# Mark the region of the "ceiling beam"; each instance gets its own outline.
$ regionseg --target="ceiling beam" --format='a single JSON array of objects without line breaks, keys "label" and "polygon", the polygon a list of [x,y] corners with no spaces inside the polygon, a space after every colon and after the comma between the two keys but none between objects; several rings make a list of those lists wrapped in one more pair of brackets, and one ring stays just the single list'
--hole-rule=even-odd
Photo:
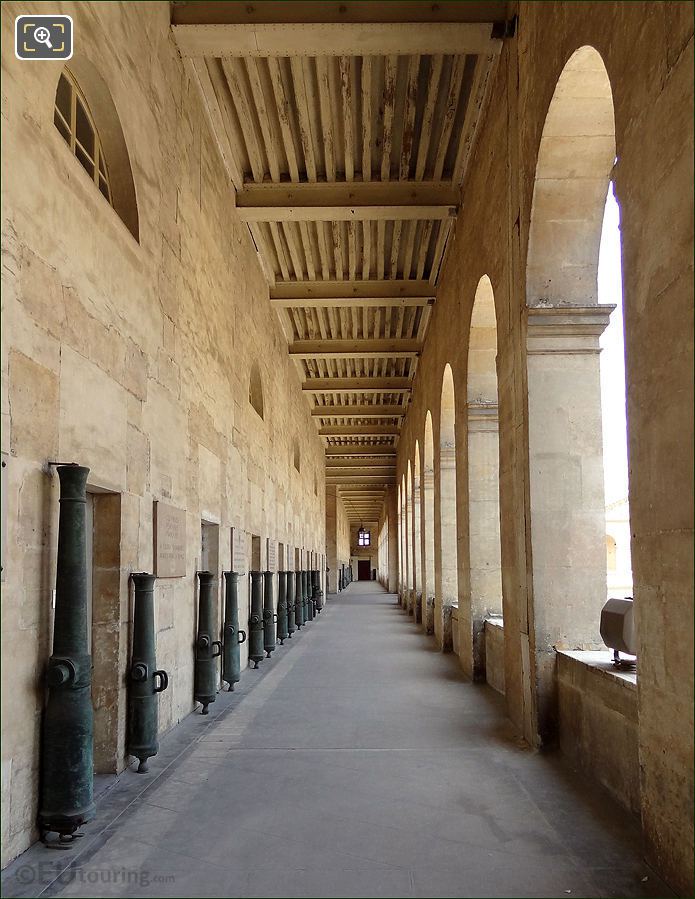
[{"label": "ceiling beam", "polygon": [[443,54],[498,54],[503,41],[493,37],[493,22],[420,22],[414,27],[413,23],[400,21],[390,23],[372,22],[368,25],[358,22],[245,23],[237,24],[189,24],[171,26],[182,57],[285,57],[420,55]]},{"label": "ceiling beam", "polygon": [[466,4],[457,0],[440,0],[435,4],[424,3],[420,0],[401,0],[397,3],[365,3],[360,0],[324,0],[320,3],[308,0],[256,0],[251,4],[246,0],[198,0],[194,3],[180,2],[172,3],[172,24],[298,23],[315,22],[321,23],[356,22],[362,23],[377,22],[475,22],[504,21],[507,6],[505,0],[467,0]]},{"label": "ceiling beam", "polygon": [[349,457],[366,456],[389,456],[395,459],[396,455],[396,448],[376,445],[377,446],[356,445],[349,447],[325,447],[325,453],[327,457],[345,456]]},{"label": "ceiling beam", "polygon": [[201,97],[203,108],[210,128],[210,132],[214,139],[228,176],[235,189],[239,190],[243,185],[243,173],[238,164],[224,123],[230,113],[222,108],[212,82],[210,73],[204,59],[187,59],[184,64],[192,82],[196,85]]},{"label": "ceiling beam", "polygon": [[427,280],[392,279],[388,280],[286,281],[277,283],[269,289],[271,300],[291,299],[305,301],[314,298],[350,298],[354,299],[367,298],[415,298],[434,302],[435,292]]},{"label": "ceiling beam", "polygon": [[312,407],[311,412],[312,417],[327,418],[379,418],[400,417],[406,414],[406,407],[399,405],[371,405],[367,404],[361,405],[335,406],[327,405]]},{"label": "ceiling beam", "polygon": [[433,305],[435,300],[434,296],[406,297],[353,297],[349,296],[333,297],[315,297],[307,296],[289,299],[285,298],[270,298],[271,306],[278,308],[338,308],[342,306],[355,307],[407,308],[412,307],[424,307]]},{"label": "ceiling beam", "polygon": [[329,378],[313,378],[306,380],[302,383],[302,392],[311,394],[332,393],[405,393],[412,391],[412,380],[404,377],[382,377]]},{"label": "ceiling beam", "polygon": [[350,475],[342,478],[331,481],[331,485],[335,484],[336,486],[347,485],[354,485],[362,487],[370,487],[384,488],[395,483],[395,477],[391,476],[378,475],[374,476]]},{"label": "ceiling beam", "polygon": [[398,437],[401,430],[394,425],[324,425],[319,431],[319,437]]},{"label": "ceiling beam", "polygon": [[326,474],[336,471],[343,471],[355,469],[370,471],[372,470],[389,473],[395,469],[395,462],[375,460],[369,462],[365,462],[361,460],[334,460],[326,459]]},{"label": "ceiling beam", "polygon": [[298,209],[309,207],[418,206],[457,206],[460,201],[460,190],[449,181],[374,181],[368,182],[353,181],[349,182],[305,182],[293,184],[268,183],[248,184],[237,193],[236,202],[237,209],[291,208]]},{"label": "ceiling beam", "polygon": [[457,209],[456,205],[393,205],[385,204],[375,205],[336,204],[321,206],[300,206],[294,205],[238,207],[237,212],[241,220],[249,223],[272,222],[307,222],[370,221],[442,220],[453,219],[456,215]]},{"label": "ceiling beam", "polygon": [[[342,483],[329,485],[329,486],[338,488],[343,496],[347,496],[350,500],[375,502],[383,500],[385,490],[392,484],[387,485],[382,482],[381,484],[357,483],[342,482]],[[370,486],[375,487],[372,492],[367,491]]]},{"label": "ceiling beam", "polygon": [[422,349],[422,343],[416,340],[408,339],[365,339],[361,340],[298,340],[291,343],[288,348],[289,355],[298,358],[310,359],[367,358],[410,358],[417,357]]}]

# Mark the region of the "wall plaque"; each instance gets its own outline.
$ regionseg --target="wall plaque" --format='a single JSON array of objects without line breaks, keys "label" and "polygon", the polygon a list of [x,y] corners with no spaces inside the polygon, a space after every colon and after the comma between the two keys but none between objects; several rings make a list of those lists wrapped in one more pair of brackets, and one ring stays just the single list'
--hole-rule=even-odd
[{"label": "wall plaque", "polygon": [[247,570],[247,565],[246,532],[239,528],[235,527],[232,530],[232,569],[239,574],[245,574]]},{"label": "wall plaque", "polygon": [[159,578],[182,577],[186,575],[186,511],[154,500],[153,530],[154,536],[154,574]]},{"label": "wall plaque", "polygon": [[274,540],[268,539],[267,542],[267,570],[273,572],[277,571],[277,544]]}]

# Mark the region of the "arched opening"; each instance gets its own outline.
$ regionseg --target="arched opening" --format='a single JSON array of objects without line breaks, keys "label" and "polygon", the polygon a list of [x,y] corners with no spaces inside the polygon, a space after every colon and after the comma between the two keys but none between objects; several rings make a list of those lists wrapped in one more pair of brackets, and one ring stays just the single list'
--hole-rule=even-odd
[{"label": "arched opening", "polygon": [[424,518],[423,528],[424,558],[423,601],[423,620],[424,628],[427,634],[434,634],[435,564],[434,463],[434,446],[432,416],[428,409],[425,421],[424,452],[423,474],[421,481],[423,494]]},{"label": "arched opening", "polygon": [[468,490],[470,590],[470,607],[459,609],[459,653],[462,666],[467,675],[474,678],[485,678],[485,651],[484,622],[487,617],[500,615],[502,610],[502,593],[499,504],[499,437],[497,373],[496,369],[497,335],[493,288],[488,276],[484,275],[478,283],[472,311],[468,353],[467,390]]},{"label": "arched opening", "polygon": [[249,383],[249,402],[262,420],[264,417],[264,405],[263,388],[260,370],[258,364],[254,362],[251,367]]},{"label": "arched opening", "polygon": [[406,492],[406,478],[403,474],[401,481],[400,526],[400,541],[401,563],[399,570],[400,582],[400,599],[402,607],[407,610],[408,578],[407,535],[407,528],[406,523],[407,519],[406,510],[407,499]]},{"label": "arched opening", "polygon": [[455,399],[453,372],[448,363],[444,370],[441,395],[439,471],[440,563],[440,574],[439,588],[435,596],[435,637],[444,651],[453,649],[453,639],[451,631],[451,618],[452,606],[458,603],[457,503],[456,476]]},{"label": "arched opening", "polygon": [[403,535],[402,528],[403,524],[402,505],[402,488],[399,483],[397,490],[397,524],[398,546],[398,564],[397,587],[400,603],[402,593],[403,551]]},{"label": "arched opening", "polygon": [[606,594],[606,528],[601,411],[600,340],[614,306],[598,304],[598,265],[605,204],[616,153],[612,93],[609,78],[599,52],[585,45],[572,55],[560,76],[548,110],[539,148],[530,227],[527,269],[527,342],[529,473],[532,573],[532,602],[535,651],[528,675],[535,700],[535,721],[530,724],[541,740],[551,739],[556,729],[555,649],[589,650],[602,648],[598,622]]},{"label": "arched opening", "polygon": [[406,604],[409,614],[413,613],[414,576],[413,553],[413,494],[412,467],[409,459],[407,464],[406,485],[406,523],[405,527],[406,539]]},{"label": "arched opening", "polygon": [[627,435],[625,359],[620,224],[619,207],[612,182],[606,198],[600,244],[598,268],[598,303],[615,305],[608,325],[600,339],[600,367],[604,484],[607,532],[615,534],[616,545],[615,568],[608,568],[607,587],[608,596],[633,596],[633,589],[630,540]]},{"label": "arched opening", "polygon": [[415,446],[413,473],[413,570],[414,592],[414,612],[417,623],[422,620],[422,548],[421,539],[422,525],[421,521],[422,515],[420,466],[420,452],[419,443],[416,439]]},{"label": "arched opening", "polygon": [[135,189],[129,156],[118,113],[106,83],[94,65],[84,57],[76,55],[59,75],[54,108],[54,124],[81,165],[92,179],[98,189],[113,208],[135,239],[139,241],[139,220]]}]

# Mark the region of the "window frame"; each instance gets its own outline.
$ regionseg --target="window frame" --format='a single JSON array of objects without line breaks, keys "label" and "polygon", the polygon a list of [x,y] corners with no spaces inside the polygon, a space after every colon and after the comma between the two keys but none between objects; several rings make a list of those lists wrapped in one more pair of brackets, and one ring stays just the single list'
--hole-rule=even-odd
[{"label": "window frame", "polygon": [[[114,205],[108,165],[94,117],[84,94],[72,72],[66,66],[61,73],[54,98],[53,117],[54,126],[81,167],[94,183],[100,193],[113,209]],[[92,132],[94,140],[94,157],[77,138],[77,116],[78,102],[80,103]],[[58,97],[60,86],[60,79],[64,79],[69,87],[70,121],[68,122],[58,105]],[[83,154],[93,167],[92,175],[82,161],[79,154]],[[57,116],[69,136],[69,140],[56,121]],[[102,190],[102,181],[107,191]]]}]

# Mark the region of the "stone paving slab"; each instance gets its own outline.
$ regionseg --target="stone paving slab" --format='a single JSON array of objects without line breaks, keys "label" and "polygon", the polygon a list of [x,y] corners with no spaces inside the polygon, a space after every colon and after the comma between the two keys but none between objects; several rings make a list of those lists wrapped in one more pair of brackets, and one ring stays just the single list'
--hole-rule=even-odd
[{"label": "stone paving slab", "polygon": [[3,896],[119,897],[182,896],[297,897],[503,896],[516,897],[666,897],[672,894],[640,859],[638,822],[614,808],[608,795],[569,772],[560,757],[532,752],[519,742],[505,716],[502,698],[486,687],[465,682],[455,657],[438,653],[389,596],[373,584],[355,584],[329,602],[319,618],[293,637],[256,671],[245,671],[235,693],[220,693],[207,719],[194,712],[161,741],[161,750],[144,777],[130,769],[109,785],[98,804],[98,814],[74,849],[59,853],[35,845],[3,872]]}]

